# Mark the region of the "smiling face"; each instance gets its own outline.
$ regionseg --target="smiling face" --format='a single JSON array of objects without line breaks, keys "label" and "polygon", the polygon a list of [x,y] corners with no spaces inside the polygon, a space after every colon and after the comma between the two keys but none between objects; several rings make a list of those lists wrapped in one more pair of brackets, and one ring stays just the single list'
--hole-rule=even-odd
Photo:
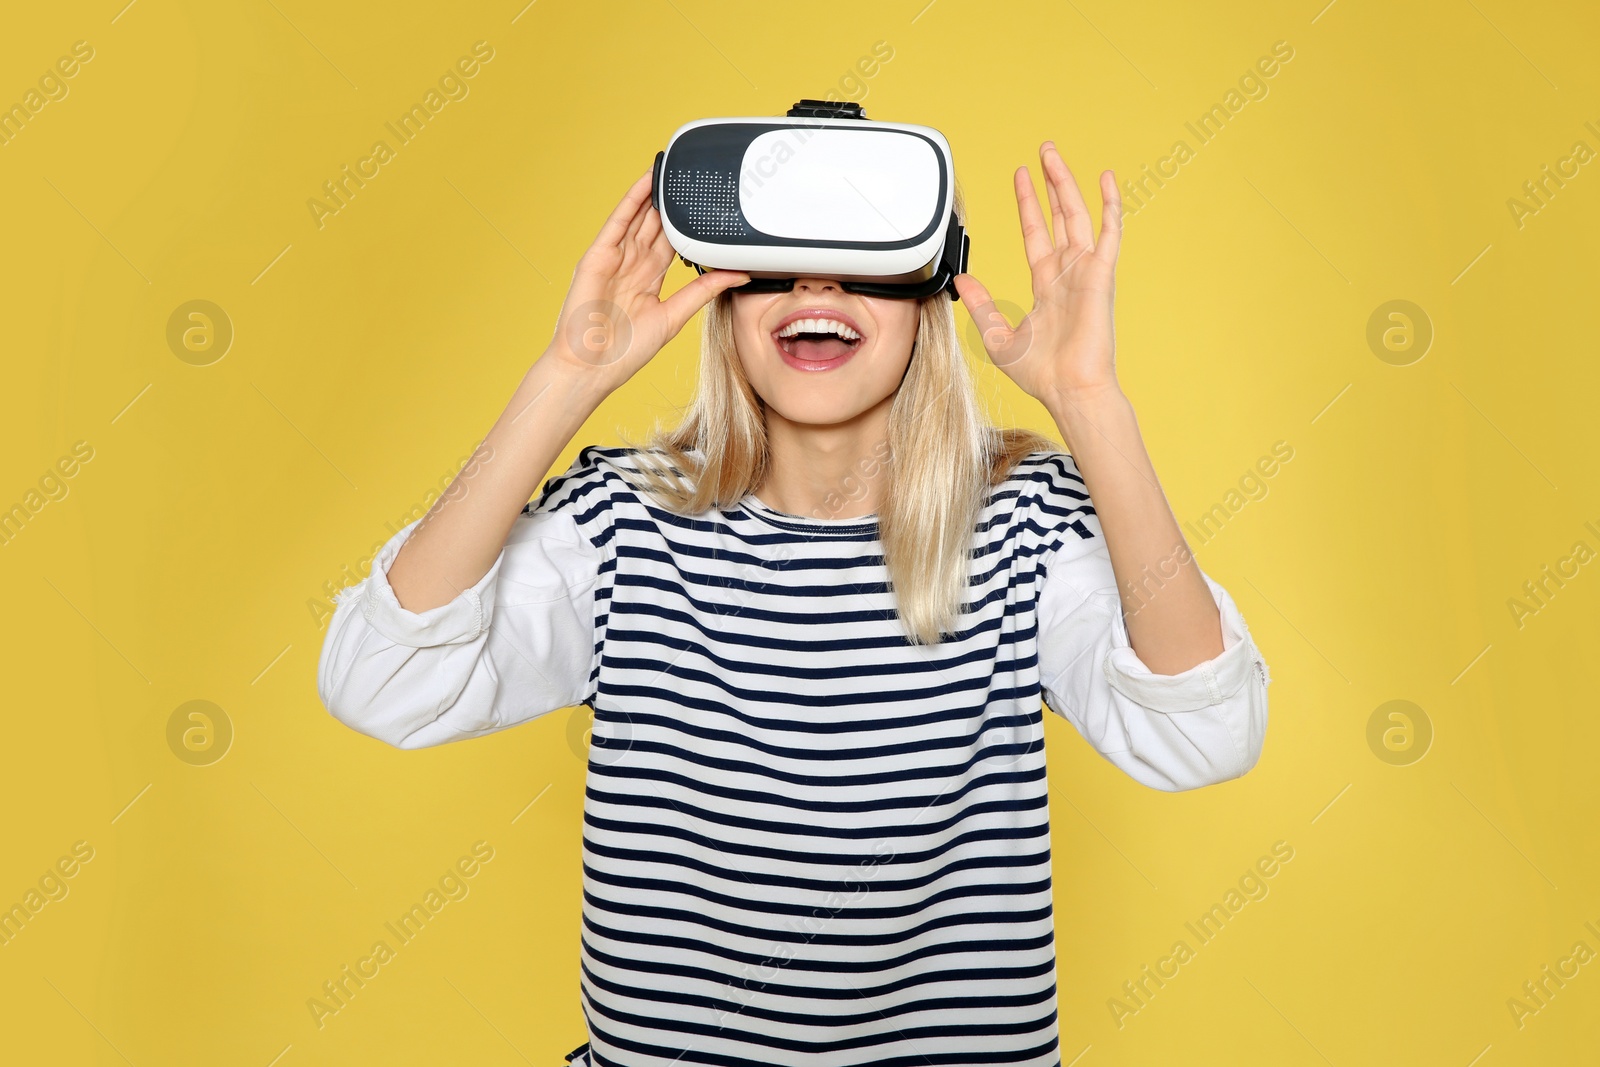
[{"label": "smiling face", "polygon": [[919,300],[860,296],[843,292],[836,280],[799,278],[789,293],[733,293],[733,328],[738,354],[749,382],[771,411],[794,423],[827,425],[845,422],[880,405],[897,391],[909,363],[920,317]]}]

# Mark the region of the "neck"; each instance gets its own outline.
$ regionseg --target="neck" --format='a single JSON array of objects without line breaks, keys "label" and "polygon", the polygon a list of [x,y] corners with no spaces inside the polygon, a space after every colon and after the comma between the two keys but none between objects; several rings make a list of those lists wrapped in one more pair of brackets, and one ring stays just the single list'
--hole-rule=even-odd
[{"label": "neck", "polygon": [[894,394],[846,422],[827,424],[795,423],[767,406],[766,422],[771,461],[767,475],[754,493],[763,503],[785,513],[829,519],[860,518],[880,512],[889,460],[888,415]]}]

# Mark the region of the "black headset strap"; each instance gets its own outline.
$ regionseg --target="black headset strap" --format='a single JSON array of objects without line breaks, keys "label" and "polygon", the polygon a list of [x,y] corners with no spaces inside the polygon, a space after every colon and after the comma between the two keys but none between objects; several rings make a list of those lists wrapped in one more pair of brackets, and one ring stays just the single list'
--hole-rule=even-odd
[{"label": "black headset strap", "polygon": [[[954,285],[955,274],[966,272],[970,251],[970,240],[962,224],[952,215],[947,231],[946,240],[933,276],[921,283],[900,283],[844,282],[845,291],[868,296],[924,299],[941,291],[948,291],[953,301],[959,301],[960,297]],[[680,254],[678,259],[701,275],[709,272],[706,268],[688,260]],[[787,287],[783,291],[793,287],[794,278],[789,278]],[[736,286],[730,291],[740,291],[744,286]]]}]

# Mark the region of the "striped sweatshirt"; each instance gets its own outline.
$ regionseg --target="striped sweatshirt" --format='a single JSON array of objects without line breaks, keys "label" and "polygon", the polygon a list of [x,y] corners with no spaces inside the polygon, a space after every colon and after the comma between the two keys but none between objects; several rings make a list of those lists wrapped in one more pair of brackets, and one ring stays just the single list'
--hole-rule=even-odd
[{"label": "striped sweatshirt", "polygon": [[1108,761],[1148,788],[1182,791],[1239,777],[1257,763],[1266,731],[1268,670],[1228,592],[1204,576],[1221,614],[1224,652],[1177,675],[1153,674],[1132,650],[1100,523],[1071,454],[1034,451],[990,491],[972,536],[968,601],[955,632],[937,645],[909,644],[897,618],[874,516],[831,520],[783,514],[751,495],[729,508],[678,516],[629,483],[633,448],[589,446],[522,511],[489,572],[451,602],[417,614],[400,607],[385,574],[415,522],[385,543],[365,580],[341,593],[318,662],[318,694],[335,719],[406,750],[481,736],[584,703],[594,712],[583,813],[579,993],[588,1039],[570,1058],[577,1067],[889,1067],[968,1064],[1059,1065],[1043,704],[1047,704]]}]

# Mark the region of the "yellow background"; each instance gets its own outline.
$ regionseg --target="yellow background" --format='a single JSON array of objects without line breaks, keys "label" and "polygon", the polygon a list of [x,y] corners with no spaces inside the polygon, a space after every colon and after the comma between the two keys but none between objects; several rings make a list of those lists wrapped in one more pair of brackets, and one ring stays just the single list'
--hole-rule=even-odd
[{"label": "yellow background", "polygon": [[[0,105],[18,100],[81,39],[95,54],[0,152],[5,203],[0,507],[21,503],[78,440],[94,454],[0,551],[7,652],[0,905],[19,900],[80,840],[94,855],[0,953],[0,1059],[71,1064],[556,1064],[585,1037],[576,988],[584,723],[569,710],[485,740],[402,753],[345,729],[317,701],[318,601],[455,472],[549,339],[571,269],[617,200],[680,123],[712,115],[780,114],[802,95],[863,99],[869,118],[934,124],[949,136],[971,212],[972,270],[998,297],[1029,305],[1010,174],[1054,137],[1096,210],[1098,171],[1133,177],[1184,138],[1195,153],[1128,224],[1119,271],[1119,370],[1178,518],[1195,523],[1282,440],[1294,453],[1196,554],[1243,608],[1272,671],[1271,723],[1261,764],[1241,781],[1167,795],[1125,779],[1056,717],[1048,719],[1064,1063],[1560,1065],[1593,1062],[1600,1039],[1600,962],[1590,962],[1520,1028],[1506,1002],[1600,928],[1595,646],[1600,566],[1589,561],[1520,627],[1507,602],[1582,541],[1597,551],[1595,270],[1600,164],[1589,162],[1520,227],[1507,203],[1581,141],[1600,150],[1596,10],[1580,3],[980,3],[970,0],[789,8],[671,0],[621,4],[107,0],[9,9],[0,38]],[[469,887],[320,1029],[306,1005],[479,840],[495,850]],[[481,39],[494,55],[427,127],[319,229],[306,204]],[[694,380],[698,319],[597,414],[566,453],[674,418]],[[1369,717],[1388,700],[1413,701],[1433,726],[1432,748],[1409,766],[1381,761],[1366,739]],[[167,320],[191,299],[223,308],[235,335],[222,359],[195,367],[168,347]],[[1413,301],[1435,332],[1424,358],[1398,367],[1368,347],[1367,320],[1388,300]],[[219,705],[234,733],[222,760],[194,767],[168,747],[168,719],[191,699]],[[1185,130],[1280,40],[1294,55],[1208,145]],[[1295,853],[1209,945],[1185,931],[1281,840]],[[1119,1028],[1107,1003],[1182,938],[1196,955]],[[995,420],[1053,430],[1046,413],[970,349]],[[894,51],[868,78],[851,73],[881,40]]]}]

